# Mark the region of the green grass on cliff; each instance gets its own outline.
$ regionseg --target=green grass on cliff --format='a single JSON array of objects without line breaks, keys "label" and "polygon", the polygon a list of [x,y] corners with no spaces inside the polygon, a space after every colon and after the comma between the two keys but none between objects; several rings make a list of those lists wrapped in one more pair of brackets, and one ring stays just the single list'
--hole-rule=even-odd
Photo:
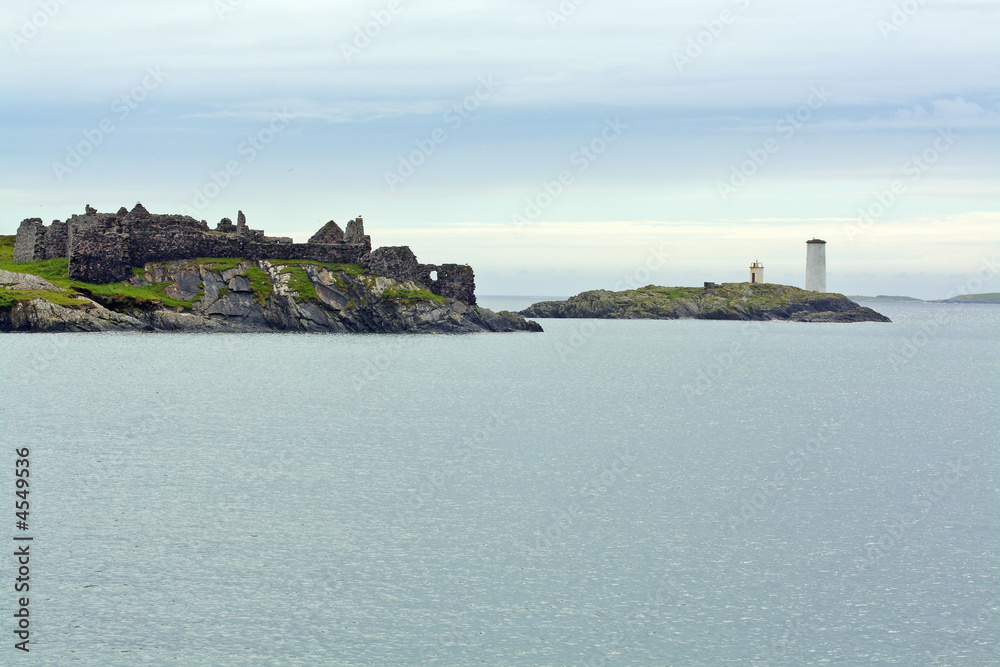
[{"label": "green grass on cliff", "polygon": [[439,305],[443,305],[447,303],[446,299],[423,288],[413,289],[408,289],[395,285],[383,290],[381,297],[384,300],[389,300],[398,301],[409,304],[421,302],[431,302]]},{"label": "green grass on cliff", "polygon": [[[0,309],[8,309],[18,302],[38,298],[60,305],[82,305],[75,297],[81,296],[92,299],[113,310],[122,311],[151,309],[159,307],[190,309],[201,297],[203,290],[192,301],[181,301],[166,295],[166,289],[171,283],[161,283],[145,286],[139,286],[124,282],[105,284],[93,284],[70,280],[68,276],[68,260],[64,258],[26,263],[13,263],[14,236],[0,236],[0,269],[39,276],[67,291],[59,292],[44,290],[18,291],[0,290]],[[303,266],[313,266],[333,272],[341,272],[354,276],[364,276],[365,272],[360,265],[302,260],[267,260],[289,278],[289,288],[297,293],[296,301],[320,301],[316,289]],[[425,289],[410,289],[394,286],[384,291],[381,298],[405,303],[428,302],[446,304],[445,299]],[[263,307],[275,289],[268,272],[251,265],[246,272],[254,297]],[[188,260],[186,264],[192,266],[202,266],[217,272],[235,268],[247,260],[240,258],[205,257]],[[144,268],[133,268],[133,275],[140,279],[145,278]],[[336,277],[338,286],[347,289],[346,285],[340,277]],[[220,291],[220,296],[228,291],[224,286]]]},{"label": "green grass on cliff", "polygon": [[188,262],[193,266],[203,266],[213,271],[220,272],[235,268],[241,263],[247,260],[239,258],[197,258]]},{"label": "green grass on cliff", "polygon": [[309,260],[278,260],[272,259],[268,261],[274,265],[299,267],[309,265],[327,269],[331,271],[342,271],[355,276],[359,276],[365,273],[361,266],[356,264],[332,263]]},{"label": "green grass on cliff", "polygon": [[305,270],[298,266],[290,265],[284,265],[280,270],[280,274],[289,275],[288,284],[289,288],[298,295],[294,297],[297,302],[316,301],[320,301],[315,286],[309,278]]},{"label": "green grass on cliff", "polygon": [[752,314],[799,308],[799,304],[814,303],[818,300],[847,300],[839,294],[820,294],[791,286],[776,284],[725,283],[709,290],[698,287],[666,287],[651,285],[636,289],[620,291],[596,290],[585,292],[561,302],[543,302],[531,307],[528,311],[536,310],[535,316],[584,317],[646,319],[681,316],[686,311],[696,311],[712,317],[729,318],[740,313]]},{"label": "green grass on cliff", "polygon": [[249,278],[251,290],[255,298],[262,306],[266,305],[268,299],[273,292],[273,284],[269,274],[255,266],[250,266],[247,271],[247,277]]},{"label": "green grass on cliff", "polygon": [[10,310],[16,303],[37,299],[41,299],[57,305],[70,306],[80,306],[87,303],[77,299],[78,294],[69,292],[60,292],[48,290],[13,290],[1,289],[0,294],[0,311]]},{"label": "green grass on cliff", "polygon": [[137,286],[126,283],[94,284],[73,281],[72,285],[74,289],[113,310],[151,309],[156,307],[160,304],[169,308],[190,309],[195,301],[199,301],[203,288],[192,301],[183,301],[170,297],[166,293],[166,288],[172,283],[162,283],[145,286]]},{"label": "green grass on cliff", "polygon": [[[55,304],[68,306],[81,305],[74,297],[79,296],[90,298],[110,308],[151,308],[160,305],[171,308],[191,308],[193,302],[174,299],[168,296],[165,291],[170,282],[148,286],[137,286],[126,283],[94,284],[71,280],[68,276],[68,259],[62,258],[25,263],[13,263],[14,236],[0,236],[0,269],[38,276],[67,291],[59,292],[48,290],[24,290],[20,291],[4,290],[1,294],[4,302],[29,300],[40,298]],[[140,277],[144,272],[138,269]]]}]

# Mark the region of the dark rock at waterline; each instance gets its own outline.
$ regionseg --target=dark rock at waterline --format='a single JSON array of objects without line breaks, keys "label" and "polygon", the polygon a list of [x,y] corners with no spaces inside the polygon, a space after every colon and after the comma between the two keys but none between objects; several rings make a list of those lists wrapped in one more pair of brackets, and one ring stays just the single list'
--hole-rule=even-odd
[{"label": "dark rock at waterline", "polygon": [[549,301],[536,303],[521,311],[521,316],[543,318],[664,319],[769,320],[813,322],[890,322],[889,318],[869,308],[861,306],[841,294],[812,292],[789,286],[773,284],[727,283],[704,288],[647,286],[639,289],[616,292],[597,290],[585,292],[563,301]]}]

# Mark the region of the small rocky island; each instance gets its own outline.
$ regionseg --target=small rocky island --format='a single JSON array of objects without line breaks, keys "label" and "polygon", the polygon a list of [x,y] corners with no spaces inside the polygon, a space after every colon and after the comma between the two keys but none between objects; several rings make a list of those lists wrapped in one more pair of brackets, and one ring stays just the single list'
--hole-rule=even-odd
[{"label": "small rocky island", "polygon": [[704,288],[647,286],[639,289],[614,292],[605,290],[587,291],[563,301],[549,301],[536,303],[519,312],[526,317],[551,318],[645,319],[774,320],[809,322],[890,322],[889,318],[869,308],[861,306],[841,294],[814,292],[784,285],[760,283],[708,283]]},{"label": "small rocky island", "polygon": [[467,264],[420,264],[408,246],[382,247],[373,251],[360,217],[347,223],[346,231],[330,220],[306,243],[300,245],[285,237],[270,237],[248,227],[241,211],[235,224],[226,217],[213,229],[189,216],[151,214],[139,203],[130,211],[123,207],[116,213],[99,213],[88,205],[84,213],[46,226],[39,218],[22,221],[15,237],[0,235],[0,331],[285,331],[399,333],[409,332],[442,333],[541,331],[541,326],[507,310],[495,313],[476,304],[474,272]]}]

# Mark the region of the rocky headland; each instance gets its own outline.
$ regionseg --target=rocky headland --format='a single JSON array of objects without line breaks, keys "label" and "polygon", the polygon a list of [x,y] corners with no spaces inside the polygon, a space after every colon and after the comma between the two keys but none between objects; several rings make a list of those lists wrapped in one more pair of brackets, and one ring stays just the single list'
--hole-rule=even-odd
[{"label": "rocky headland", "polygon": [[774,284],[724,283],[703,288],[647,286],[639,289],[614,292],[605,290],[587,291],[563,301],[548,301],[536,303],[519,312],[525,317],[554,318],[641,319],[702,319],[725,320],[781,320],[807,322],[890,322],[889,318],[869,308],[861,306],[841,294],[812,292],[790,286]]},{"label": "rocky headland", "polygon": [[382,333],[445,333],[542,331],[539,325],[507,311],[496,313],[476,304],[474,274],[469,265],[421,265],[407,246],[372,248],[360,218],[349,223],[346,234],[331,220],[307,244],[295,244],[289,239],[264,236],[263,232],[249,229],[241,211],[236,224],[224,218],[215,229],[186,216],[152,215],[138,204],[133,210],[103,215],[88,206],[85,214],[46,226],[36,219],[22,221],[17,237],[0,236],[0,331],[282,331]]}]

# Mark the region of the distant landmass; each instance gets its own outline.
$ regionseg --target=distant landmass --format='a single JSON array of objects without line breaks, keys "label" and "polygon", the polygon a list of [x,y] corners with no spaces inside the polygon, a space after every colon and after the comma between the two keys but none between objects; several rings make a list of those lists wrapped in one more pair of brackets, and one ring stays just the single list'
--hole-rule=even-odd
[{"label": "distant landmass", "polygon": [[525,317],[554,318],[762,320],[782,320],[808,322],[890,322],[889,318],[840,294],[814,292],[779,284],[726,283],[702,287],[666,287],[650,285],[639,289],[615,292],[604,290],[587,291],[565,300],[538,302],[519,312]]},{"label": "distant landmass", "polygon": [[938,303],[965,303],[988,304],[1000,304],[1000,293],[986,293],[982,294],[968,294],[952,297],[948,299],[936,301]]},{"label": "distant landmass", "polygon": [[888,295],[868,296],[851,295],[847,297],[855,301],[880,302],[922,302],[923,300],[917,298],[906,296],[892,296]]},{"label": "distant landmass", "polygon": [[955,296],[947,299],[937,300],[924,300],[906,296],[889,296],[885,295],[873,296],[849,296],[848,298],[856,301],[877,302],[908,302],[931,303],[965,303],[988,304],[1000,304],[1000,293],[986,293],[982,294],[968,294]]}]

